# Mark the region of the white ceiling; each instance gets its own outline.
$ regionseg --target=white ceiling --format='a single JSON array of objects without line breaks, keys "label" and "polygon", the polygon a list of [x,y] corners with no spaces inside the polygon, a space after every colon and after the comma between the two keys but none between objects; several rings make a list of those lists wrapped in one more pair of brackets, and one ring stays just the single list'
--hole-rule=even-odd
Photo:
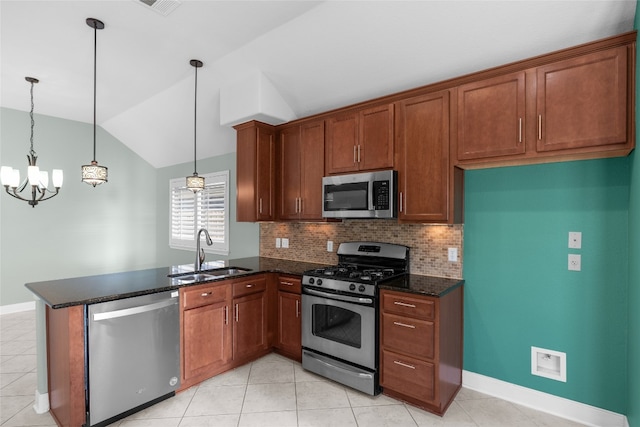
[{"label": "white ceiling", "polygon": [[41,79],[35,90],[35,113],[93,123],[93,30],[84,21],[90,16],[104,21],[106,29],[98,31],[97,123],[156,168],[192,161],[193,153],[194,70],[188,60],[201,59],[205,65],[198,70],[198,159],[235,151],[235,130],[220,124],[219,90],[258,70],[270,81],[298,118],[632,30],[637,0],[506,1],[394,1],[247,1],[185,0],[166,17],[133,0],[19,1],[0,0],[0,105],[29,112],[29,88],[25,75]]}]

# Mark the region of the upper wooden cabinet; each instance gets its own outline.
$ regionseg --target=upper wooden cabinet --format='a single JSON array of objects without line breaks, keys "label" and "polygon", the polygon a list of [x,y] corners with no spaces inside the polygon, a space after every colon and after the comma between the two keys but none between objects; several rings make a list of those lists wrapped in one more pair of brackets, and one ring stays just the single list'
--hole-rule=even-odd
[{"label": "upper wooden cabinet", "polygon": [[563,58],[516,72],[471,82],[458,87],[456,164],[466,168],[525,164],[627,155],[635,145],[633,120],[634,112],[633,79],[635,67],[633,57],[635,48],[633,44],[596,49],[587,45],[554,55]]},{"label": "upper wooden cabinet", "polygon": [[237,198],[236,219],[240,222],[270,221],[275,219],[275,138],[276,132],[273,126],[254,121],[235,126],[237,133],[237,162],[236,166],[237,182]]},{"label": "upper wooden cabinet", "polygon": [[519,72],[463,85],[457,88],[458,98],[457,116],[458,122],[457,131],[458,139],[457,160],[465,160],[499,156],[523,154],[525,150],[524,138],[525,108],[525,72]]},{"label": "upper wooden cabinet", "polygon": [[540,67],[536,69],[537,97],[537,150],[541,152],[591,147],[630,146],[629,136],[628,109],[634,107],[629,104],[628,87],[628,48],[624,46],[594,53]]},{"label": "upper wooden cabinet", "polygon": [[325,170],[327,175],[369,170],[388,169],[394,167],[394,141],[393,134],[394,112],[393,103],[380,106],[358,110],[329,117],[326,121],[326,145],[325,150],[326,166]]},{"label": "upper wooden cabinet", "polygon": [[462,218],[461,194],[455,194],[456,190],[461,191],[461,187],[456,187],[456,181],[462,178],[460,169],[455,175],[450,165],[449,145],[450,125],[450,91],[442,91],[401,101],[396,104],[396,161],[399,183],[398,218],[400,222],[431,222],[446,223],[461,222]]},{"label": "upper wooden cabinet", "polygon": [[322,178],[324,174],[324,122],[323,120],[281,129],[278,148],[280,163],[280,171],[278,183],[280,197],[278,218],[285,219],[322,220]]}]

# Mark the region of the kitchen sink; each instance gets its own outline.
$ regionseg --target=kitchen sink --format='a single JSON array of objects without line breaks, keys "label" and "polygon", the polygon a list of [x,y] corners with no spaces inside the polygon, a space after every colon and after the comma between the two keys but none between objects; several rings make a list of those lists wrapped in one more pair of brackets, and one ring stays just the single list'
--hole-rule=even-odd
[{"label": "kitchen sink", "polygon": [[192,272],[186,272],[173,274],[169,274],[168,277],[171,277],[175,281],[180,283],[191,282],[203,282],[205,281],[223,278],[251,271],[250,269],[235,267],[223,267],[214,269],[204,270],[196,273]]}]

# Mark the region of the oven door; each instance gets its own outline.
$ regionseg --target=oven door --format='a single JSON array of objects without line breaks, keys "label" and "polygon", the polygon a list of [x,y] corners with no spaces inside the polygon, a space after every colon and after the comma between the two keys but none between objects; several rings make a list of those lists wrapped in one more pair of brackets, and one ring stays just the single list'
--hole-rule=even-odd
[{"label": "oven door", "polygon": [[302,297],[302,346],[342,360],[374,370],[377,370],[376,357],[376,314],[374,298],[358,297],[334,294],[304,287]]}]

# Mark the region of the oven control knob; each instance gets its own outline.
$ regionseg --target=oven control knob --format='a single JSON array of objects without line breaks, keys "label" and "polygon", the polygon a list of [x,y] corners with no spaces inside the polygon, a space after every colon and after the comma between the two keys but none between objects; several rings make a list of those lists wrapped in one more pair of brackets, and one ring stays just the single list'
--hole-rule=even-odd
[{"label": "oven control knob", "polygon": [[312,276],[310,279],[309,277],[309,284],[314,284],[315,280]]},{"label": "oven control knob", "polygon": [[317,279],[317,285],[320,286],[321,286],[323,282],[322,279]]},{"label": "oven control knob", "polygon": [[358,289],[360,292],[364,292],[365,291],[365,287],[364,285],[360,285]]},{"label": "oven control knob", "polygon": [[349,290],[354,291],[355,291],[356,287],[356,285],[352,283],[352,284],[349,285]]}]

